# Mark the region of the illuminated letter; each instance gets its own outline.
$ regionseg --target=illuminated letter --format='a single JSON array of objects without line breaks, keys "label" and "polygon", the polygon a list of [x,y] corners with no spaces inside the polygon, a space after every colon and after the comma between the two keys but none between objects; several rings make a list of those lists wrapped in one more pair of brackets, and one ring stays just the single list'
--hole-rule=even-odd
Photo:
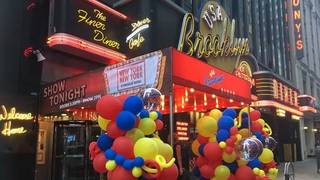
[{"label": "illuminated letter", "polygon": [[298,40],[296,43],[296,48],[300,50],[302,50],[303,46],[303,41],[302,40]]},{"label": "illuminated letter", "polygon": [[300,33],[301,27],[301,23],[297,24],[295,24],[295,27],[298,33]]},{"label": "illuminated letter", "polygon": [[[187,43],[189,46],[189,50],[188,54],[193,54],[192,48],[193,50],[193,44],[191,40],[192,34],[193,36],[194,28],[194,18],[192,14],[191,13],[187,13],[184,17],[183,23],[182,25],[182,29],[180,35],[178,46],[178,50],[181,51],[183,51],[185,40],[187,37]],[[187,32],[187,28],[189,28],[188,30]]]},{"label": "illuminated letter", "polygon": [[294,19],[297,20],[297,19],[301,19],[301,11],[299,10],[295,10],[294,13]]},{"label": "illuminated letter", "polygon": [[85,10],[79,9],[78,11],[78,15],[79,19],[78,22],[82,22],[82,21],[86,20],[88,14]]},{"label": "illuminated letter", "polygon": [[292,2],[294,6],[298,6],[300,4],[300,0],[292,0]]}]

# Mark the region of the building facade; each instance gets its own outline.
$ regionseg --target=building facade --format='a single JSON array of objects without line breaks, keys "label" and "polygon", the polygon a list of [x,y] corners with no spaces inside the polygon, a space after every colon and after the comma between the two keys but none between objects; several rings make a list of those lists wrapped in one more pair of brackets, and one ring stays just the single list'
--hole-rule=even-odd
[{"label": "building facade", "polygon": [[[299,15],[294,12],[296,6],[300,7],[301,17],[301,25],[303,48],[301,51],[303,53],[303,57],[299,58],[299,53],[295,46],[292,47],[295,60],[294,69],[295,67],[295,77],[297,86],[301,93],[302,94],[311,96],[309,102],[306,102],[305,106],[310,108],[305,109],[305,113],[304,119],[301,123],[300,127],[302,134],[302,143],[304,146],[304,158],[315,155],[315,144],[320,137],[316,138],[319,134],[319,126],[317,121],[319,121],[319,114],[316,113],[316,109],[319,109],[320,105],[320,70],[320,37],[319,33],[320,27],[320,2],[316,0],[304,0],[302,1],[292,1],[293,13],[293,25],[295,25],[296,20],[300,18]],[[293,40],[296,40],[294,36],[296,32],[291,33]]]}]

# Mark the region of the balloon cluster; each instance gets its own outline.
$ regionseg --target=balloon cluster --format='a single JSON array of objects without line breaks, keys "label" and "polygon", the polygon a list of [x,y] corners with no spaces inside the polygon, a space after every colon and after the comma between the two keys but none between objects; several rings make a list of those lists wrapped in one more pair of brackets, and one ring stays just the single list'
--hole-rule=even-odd
[{"label": "balloon cluster", "polygon": [[130,180],[137,179],[143,176],[144,179],[157,179],[161,180],[165,178],[170,177],[169,179],[176,179],[178,175],[178,171],[173,159],[173,150],[170,145],[165,143],[156,135],[157,131],[163,128],[162,116],[160,112],[155,110],[151,111],[144,109],[144,101],[138,96],[121,96],[117,97],[106,95],[99,100],[96,105],[96,109],[99,115],[98,120],[99,127],[107,132],[99,136],[97,142],[92,142],[89,147],[90,156],[93,161],[93,168],[100,173],[108,173],[107,180]]},{"label": "balloon cluster", "polygon": [[241,110],[238,116],[234,109],[228,108],[222,112],[217,109],[212,110],[209,114],[199,119],[198,120],[196,126],[198,134],[197,139],[193,141],[192,146],[193,153],[198,156],[196,160],[196,165],[192,172],[201,179],[220,180],[275,180],[278,172],[275,161],[273,160],[274,156],[272,151],[276,146],[276,141],[271,137],[272,131],[268,124],[262,119],[259,111],[253,109],[245,108]]}]

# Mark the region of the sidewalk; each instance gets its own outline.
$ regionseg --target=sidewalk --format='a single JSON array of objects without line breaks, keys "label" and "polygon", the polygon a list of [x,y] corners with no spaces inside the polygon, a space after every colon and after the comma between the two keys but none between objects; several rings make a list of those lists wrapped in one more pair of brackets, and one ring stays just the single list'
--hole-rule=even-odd
[{"label": "sidewalk", "polygon": [[[295,180],[320,180],[320,174],[317,174],[316,159],[314,158],[310,159],[307,159],[303,161],[294,162],[295,178]],[[279,172],[278,179],[280,180],[284,180],[283,172],[284,164],[280,164],[279,168]]]}]

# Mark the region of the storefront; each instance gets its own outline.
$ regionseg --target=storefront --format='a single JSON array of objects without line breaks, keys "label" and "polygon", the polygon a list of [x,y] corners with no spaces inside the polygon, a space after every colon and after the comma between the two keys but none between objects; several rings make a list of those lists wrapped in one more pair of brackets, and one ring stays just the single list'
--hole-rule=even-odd
[{"label": "storefront", "polygon": [[[47,178],[54,179],[73,178],[98,179],[99,175],[94,173],[88,157],[88,144],[95,139],[98,133],[96,123],[97,115],[95,111],[95,103],[100,97],[107,94],[117,96],[124,94],[140,94],[147,88],[157,88],[162,94],[159,110],[164,114],[165,130],[159,134],[170,142],[182,142],[185,146],[185,154],[191,152],[189,145],[195,132],[195,124],[197,119],[210,110],[215,108],[222,109],[229,107],[238,109],[249,106],[252,100],[251,89],[253,85],[252,74],[256,69],[256,63],[249,54],[249,40],[245,38],[236,38],[234,30],[235,26],[234,20],[230,19],[221,6],[216,1],[210,1],[203,6],[200,20],[189,13],[184,12],[168,1],[157,1],[153,2],[142,0],[133,1],[118,9],[123,13],[114,10],[96,1],[80,2],[73,0],[55,3],[51,15],[53,27],[49,27],[48,45],[50,53],[57,54],[44,64],[44,78],[50,82],[43,87],[41,94],[41,108],[40,133],[44,139],[40,142],[44,159],[37,159],[37,179]],[[190,160],[184,160],[186,169],[190,167]],[[60,17],[61,11],[68,17]],[[89,17],[97,23],[89,23]]]},{"label": "storefront", "polygon": [[262,112],[262,116],[265,121],[270,125],[273,130],[273,136],[278,142],[278,144],[275,155],[278,162],[289,161],[294,161],[301,160],[302,156],[300,136],[300,124],[303,113],[299,109],[298,101],[298,97],[299,93],[297,89],[292,86],[279,78],[274,74],[270,72],[266,71],[253,72],[253,76],[255,81],[255,94],[259,99],[251,104]]},{"label": "storefront", "polygon": [[307,95],[302,95],[298,96],[298,101],[300,108],[300,112],[301,110],[304,114],[301,124],[300,128],[302,132],[301,135],[301,141],[303,145],[304,149],[303,154],[304,158],[310,157],[311,156],[315,156],[315,149],[317,141],[317,134],[318,130],[317,126],[316,121],[319,116],[319,114],[315,108],[315,104],[316,100],[314,97]]}]

